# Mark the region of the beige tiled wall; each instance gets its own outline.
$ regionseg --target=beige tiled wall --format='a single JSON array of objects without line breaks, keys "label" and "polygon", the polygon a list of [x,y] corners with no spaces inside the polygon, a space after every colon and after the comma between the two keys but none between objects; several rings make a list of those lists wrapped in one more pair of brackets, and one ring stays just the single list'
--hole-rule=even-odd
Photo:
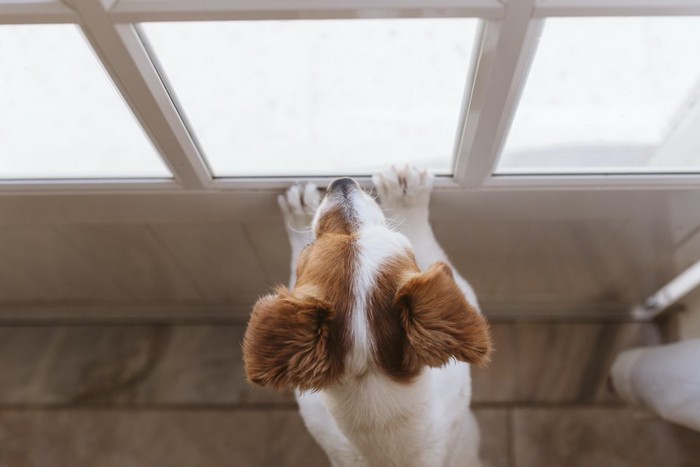
[{"label": "beige tiled wall", "polygon": [[[308,435],[289,395],[279,395],[249,388],[243,376],[239,343],[244,329],[240,324],[206,324],[198,325],[121,325],[0,326],[0,467],[153,466],[328,466],[327,460]],[[474,407],[482,429],[482,450],[491,467],[594,466],[675,467],[700,466],[700,434],[671,425],[638,410],[623,407],[608,390],[605,382],[610,361],[621,348],[661,342],[660,331],[652,324],[540,323],[498,323],[493,326],[497,352],[490,368],[474,372]]]}]

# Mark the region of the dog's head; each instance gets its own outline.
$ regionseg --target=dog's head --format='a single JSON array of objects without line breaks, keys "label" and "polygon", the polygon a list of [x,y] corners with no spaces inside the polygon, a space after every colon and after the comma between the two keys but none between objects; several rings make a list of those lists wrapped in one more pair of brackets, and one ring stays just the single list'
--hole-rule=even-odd
[{"label": "dog's head", "polygon": [[489,331],[485,320],[467,301],[454,279],[450,266],[437,262],[422,274],[418,268],[409,242],[404,236],[390,229],[379,206],[353,179],[343,178],[331,182],[313,221],[315,240],[304,249],[298,261],[296,285],[292,291],[280,285],[274,293],[262,298],[255,304],[243,343],[244,360],[247,377],[252,383],[280,390],[319,390],[349,378],[360,377],[370,371],[378,371],[398,381],[409,382],[426,366],[439,367],[454,359],[481,365],[488,359],[491,347]]}]

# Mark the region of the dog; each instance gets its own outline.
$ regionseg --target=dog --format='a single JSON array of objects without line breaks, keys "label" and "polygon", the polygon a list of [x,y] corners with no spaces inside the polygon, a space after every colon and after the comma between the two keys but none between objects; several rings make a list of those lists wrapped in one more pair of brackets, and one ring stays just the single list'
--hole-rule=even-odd
[{"label": "dog", "polygon": [[471,389],[470,364],[483,365],[488,361],[492,347],[490,332],[470,285],[454,270],[436,239],[428,220],[428,207],[434,179],[430,173],[410,167],[399,170],[392,168],[372,177],[382,207],[351,178],[332,180],[322,200],[315,185],[293,186],[278,199],[286,224],[292,251],[292,271],[289,288],[281,286],[255,303],[242,344],[246,376],[252,384],[281,391],[294,391],[306,427],[328,456],[333,467],[358,466],[436,467],[478,466],[479,430],[470,408]]}]

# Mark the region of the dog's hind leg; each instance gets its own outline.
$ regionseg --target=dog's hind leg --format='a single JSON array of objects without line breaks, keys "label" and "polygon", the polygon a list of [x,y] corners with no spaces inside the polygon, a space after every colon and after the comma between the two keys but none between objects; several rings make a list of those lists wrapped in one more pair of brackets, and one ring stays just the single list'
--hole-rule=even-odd
[{"label": "dog's hind leg", "polygon": [[[388,222],[396,224],[396,229],[407,237],[412,244],[418,265],[422,270],[426,270],[430,265],[438,261],[442,261],[451,264],[446,254],[436,239],[429,221],[429,204],[434,180],[434,176],[425,170],[421,170],[407,166],[400,171],[393,166],[378,174],[374,175],[372,179]],[[459,274],[453,267],[455,279],[470,303],[478,307],[476,296],[470,285]]]}]

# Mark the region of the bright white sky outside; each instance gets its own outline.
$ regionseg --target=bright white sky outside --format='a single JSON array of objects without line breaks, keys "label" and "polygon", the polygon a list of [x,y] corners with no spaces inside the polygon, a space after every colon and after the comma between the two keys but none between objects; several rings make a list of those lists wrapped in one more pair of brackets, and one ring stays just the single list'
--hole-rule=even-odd
[{"label": "bright white sky outside", "polygon": [[0,25],[0,178],[9,179],[146,177],[171,177],[170,173],[79,30],[75,25]]},{"label": "bright white sky outside", "polygon": [[[538,172],[616,172],[695,171],[700,170],[700,135],[700,128],[689,129],[685,123],[700,120],[700,18],[586,18],[568,19],[556,18],[547,20],[526,86],[498,168],[499,173]],[[683,140],[671,146],[675,136]]]},{"label": "bright white sky outside", "polygon": [[[476,19],[413,20],[273,21],[222,23],[167,23],[142,25],[216,176],[369,174],[393,163],[426,166],[439,173],[450,173],[460,109],[476,32]],[[700,18],[556,18],[548,20],[499,166],[498,173],[657,172],[700,171]],[[168,170],[76,26],[72,25],[0,25],[0,179],[170,177]]]},{"label": "bright white sky outside", "polygon": [[439,173],[451,173],[458,121],[477,29],[477,19],[404,19],[394,20],[271,21],[143,24],[142,28],[160,62],[215,176],[368,174],[392,164],[411,164],[426,166]]}]

